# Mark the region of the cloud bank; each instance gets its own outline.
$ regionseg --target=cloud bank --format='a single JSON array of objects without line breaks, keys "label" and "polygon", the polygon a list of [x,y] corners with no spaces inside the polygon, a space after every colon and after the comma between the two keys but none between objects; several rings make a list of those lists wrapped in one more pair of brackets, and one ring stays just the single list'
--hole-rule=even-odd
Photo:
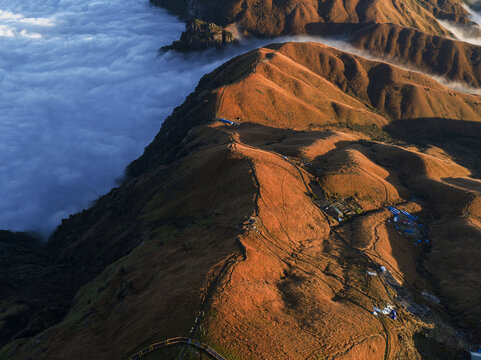
[{"label": "cloud bank", "polygon": [[194,56],[190,57],[169,53],[158,56],[158,48],[179,38],[184,26],[181,21],[162,10],[150,6],[148,0],[106,0],[85,2],[81,0],[2,0],[0,4],[0,197],[0,228],[18,231],[36,231],[46,236],[58,225],[61,219],[89,206],[90,202],[109,190],[122,175],[127,164],[139,156],[158,131],[162,121],[192,91],[202,75],[220,65],[230,54]]}]

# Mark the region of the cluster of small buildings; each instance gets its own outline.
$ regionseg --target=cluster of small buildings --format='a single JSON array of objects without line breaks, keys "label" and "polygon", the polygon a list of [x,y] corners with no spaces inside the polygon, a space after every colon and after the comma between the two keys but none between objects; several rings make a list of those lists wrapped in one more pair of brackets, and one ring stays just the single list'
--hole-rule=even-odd
[{"label": "cluster of small buildings", "polygon": [[380,314],[382,314],[390,317],[391,319],[396,320],[398,315],[396,311],[392,305],[388,304],[381,310],[380,308],[374,307],[373,308],[373,315],[377,316]]},{"label": "cluster of small buildings", "polygon": [[328,206],[324,208],[327,214],[331,216],[339,222],[342,222],[354,216],[362,213],[362,208],[353,198],[349,198],[345,200],[337,200],[332,203]]},{"label": "cluster of small buildings", "polygon": [[481,360],[481,349],[476,350],[478,351],[470,351],[471,359],[474,360]]},{"label": "cluster of small buildings", "polygon": [[416,244],[426,245],[431,242],[427,239],[427,229],[420,221],[419,217],[415,216],[404,210],[400,210],[391,206],[386,207],[393,215],[392,222],[397,231],[402,235],[408,236],[416,239]]}]

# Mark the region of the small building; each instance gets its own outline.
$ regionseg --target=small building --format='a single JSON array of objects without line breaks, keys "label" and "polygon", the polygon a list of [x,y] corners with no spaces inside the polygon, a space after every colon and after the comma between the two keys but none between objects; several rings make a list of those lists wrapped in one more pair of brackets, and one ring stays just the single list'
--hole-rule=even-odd
[{"label": "small building", "polygon": [[229,120],[222,118],[220,118],[216,119],[220,122],[224,123],[225,124],[233,126],[235,125],[239,125],[239,123]]},{"label": "small building", "polygon": [[473,360],[481,360],[481,349],[476,352],[472,351],[470,352],[471,358]]}]

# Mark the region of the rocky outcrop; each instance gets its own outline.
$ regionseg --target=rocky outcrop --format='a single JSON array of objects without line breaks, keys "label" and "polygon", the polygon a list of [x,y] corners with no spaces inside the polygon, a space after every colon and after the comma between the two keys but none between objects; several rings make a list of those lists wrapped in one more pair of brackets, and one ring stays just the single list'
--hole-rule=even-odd
[{"label": "rocky outcrop", "polygon": [[238,42],[237,41],[232,33],[213,23],[207,23],[201,20],[196,19],[187,21],[186,25],[186,29],[182,34],[180,40],[172,43],[172,45],[161,48],[164,51],[173,50],[181,52],[187,52],[191,51],[202,50],[213,47],[222,47],[229,44]]}]

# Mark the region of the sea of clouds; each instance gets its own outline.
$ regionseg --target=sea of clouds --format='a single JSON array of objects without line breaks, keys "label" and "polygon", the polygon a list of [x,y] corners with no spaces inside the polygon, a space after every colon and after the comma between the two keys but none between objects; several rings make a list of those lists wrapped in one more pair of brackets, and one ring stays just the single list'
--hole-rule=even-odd
[{"label": "sea of clouds", "polygon": [[[108,190],[121,175],[127,163],[140,154],[143,148],[155,134],[161,121],[171,110],[174,103],[179,102],[190,90],[198,75],[183,69],[172,56],[157,57],[158,46],[176,39],[183,29],[183,23],[159,9],[150,8],[148,1],[120,0],[91,1],[73,0],[0,0],[0,229],[31,230],[46,235],[65,217],[87,206],[89,202]],[[180,75],[186,71],[184,80]]]},{"label": "sea of clouds", "polygon": [[71,0],[0,0],[0,229],[19,231],[34,231],[46,237],[67,216],[89,206],[93,200],[109,190],[123,174],[126,165],[140,155],[158,131],[162,122],[185,98],[194,88],[201,77],[246,48],[185,56],[172,53],[158,54],[158,48],[179,38],[184,26],[183,22],[161,9],[150,6],[148,0],[99,0],[95,1]]}]

